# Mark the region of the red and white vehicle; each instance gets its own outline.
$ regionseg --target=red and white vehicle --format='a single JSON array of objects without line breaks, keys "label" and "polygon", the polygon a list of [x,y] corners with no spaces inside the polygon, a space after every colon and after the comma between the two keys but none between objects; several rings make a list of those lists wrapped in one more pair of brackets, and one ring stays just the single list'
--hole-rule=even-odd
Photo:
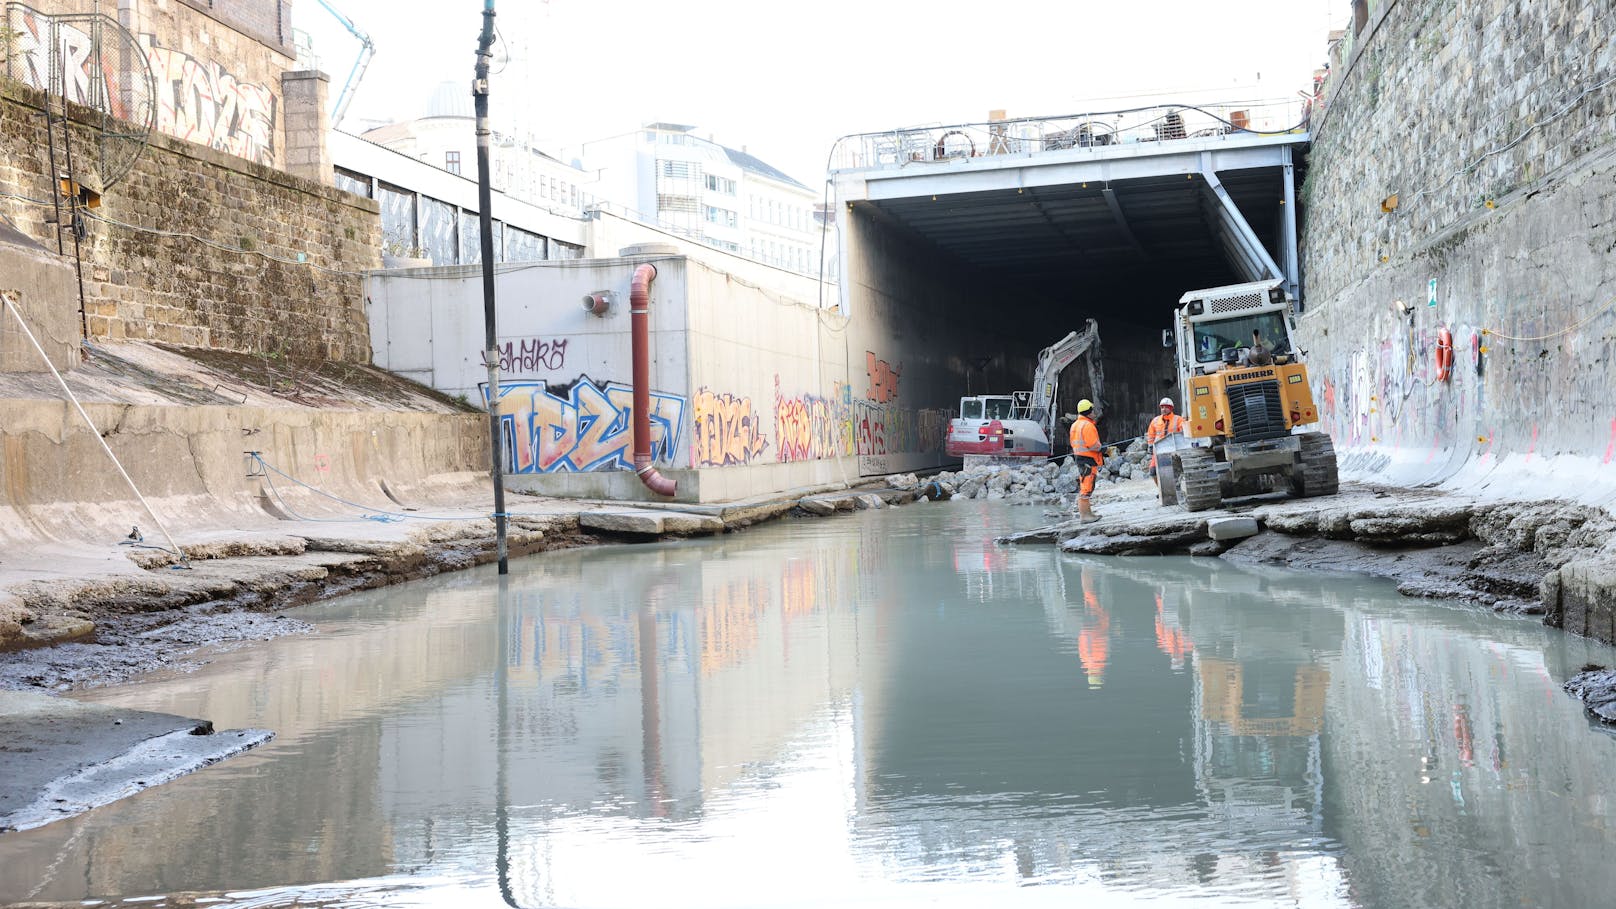
[{"label": "red and white vehicle", "polygon": [[1102,377],[1097,323],[1090,318],[1081,332],[1074,331],[1040,353],[1032,390],[1001,394],[966,397],[960,400],[959,416],[950,421],[944,450],[948,456],[965,459],[966,466],[984,463],[1023,463],[1052,457],[1056,414],[1056,396],[1059,374],[1077,358],[1087,354],[1089,359],[1090,398],[1099,401]]}]

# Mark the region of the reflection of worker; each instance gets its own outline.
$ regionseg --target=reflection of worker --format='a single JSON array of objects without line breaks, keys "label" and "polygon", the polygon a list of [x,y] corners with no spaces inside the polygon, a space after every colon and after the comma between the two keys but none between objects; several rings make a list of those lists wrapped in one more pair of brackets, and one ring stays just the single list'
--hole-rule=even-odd
[{"label": "reflection of worker", "polygon": [[1078,644],[1079,661],[1083,668],[1090,689],[1099,689],[1102,685],[1108,661],[1110,617],[1098,598],[1090,572],[1086,567],[1081,573],[1081,583],[1087,616],[1079,633]]},{"label": "reflection of worker", "polygon": [[1098,520],[1098,516],[1093,513],[1090,500],[1100,467],[1104,462],[1099,432],[1093,414],[1093,403],[1087,399],[1082,399],[1077,406],[1078,415],[1069,432],[1069,443],[1079,471],[1080,485],[1078,498],[1079,520],[1085,524]]},{"label": "reflection of worker", "polygon": [[1157,459],[1153,448],[1156,443],[1170,435],[1183,433],[1185,426],[1185,420],[1175,413],[1173,401],[1165,396],[1159,403],[1159,415],[1150,422],[1145,438],[1147,445],[1152,447],[1149,471],[1151,478],[1157,477]]}]

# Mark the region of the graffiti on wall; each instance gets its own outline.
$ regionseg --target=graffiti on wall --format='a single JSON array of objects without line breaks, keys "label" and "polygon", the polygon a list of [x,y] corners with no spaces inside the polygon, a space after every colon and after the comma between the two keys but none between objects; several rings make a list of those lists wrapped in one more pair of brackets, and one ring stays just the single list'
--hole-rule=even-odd
[{"label": "graffiti on wall", "polygon": [[696,466],[711,467],[749,464],[763,455],[769,443],[763,436],[750,398],[741,398],[728,394],[717,394],[703,387],[696,393],[693,404],[694,423],[691,460]]},{"label": "graffiti on wall", "polygon": [[859,401],[856,409],[857,453],[861,456],[881,456],[900,453],[927,453],[940,451],[950,413],[940,409],[914,409]]},{"label": "graffiti on wall", "polygon": [[[497,407],[506,435],[506,470],[518,474],[633,469],[632,431],[633,397],[632,387],[618,382],[598,385],[585,375],[567,388],[552,389],[543,382],[519,382],[501,386]],[[654,460],[672,463],[678,444],[686,401],[682,396],[651,392],[651,452]]]},{"label": "graffiti on wall", "polygon": [[837,382],[836,396],[830,399],[812,395],[786,397],[781,392],[779,376],[775,375],[774,425],[778,460],[782,462],[797,462],[845,456],[854,454],[854,428],[850,387]]},{"label": "graffiti on wall", "polygon": [[277,97],[268,85],[242,81],[217,62],[198,59],[187,54],[158,45],[155,35],[145,34],[139,39],[153,74],[156,88],[158,130],[171,135],[241,157],[266,166],[275,166],[274,133],[277,111]]},{"label": "graffiti on wall", "polygon": [[869,385],[866,396],[869,400],[885,404],[897,399],[899,391],[898,387],[902,368],[901,364],[895,368],[885,360],[878,359],[872,351],[866,351],[867,374],[869,381]]},{"label": "graffiti on wall", "polygon": [[511,372],[557,371],[565,367],[568,339],[558,339],[544,340],[536,337],[507,341],[499,347],[501,370]]},{"label": "graffiti on wall", "polygon": [[111,105],[113,113],[127,117],[120,108],[124,101],[120,93],[109,91],[109,82],[116,82],[118,73],[102,70],[105,63],[96,53],[92,37],[74,25],[55,21],[50,17],[24,8],[14,8],[4,23],[9,28],[8,75],[38,90],[57,91],[52,79],[51,45],[54,26],[56,53],[60,62],[61,91],[74,103],[97,106],[100,99]]}]

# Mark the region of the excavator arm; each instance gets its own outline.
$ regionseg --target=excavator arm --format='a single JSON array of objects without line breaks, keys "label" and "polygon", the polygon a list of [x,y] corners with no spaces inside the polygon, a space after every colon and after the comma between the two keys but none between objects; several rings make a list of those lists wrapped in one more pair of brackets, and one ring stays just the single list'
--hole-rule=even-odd
[{"label": "excavator arm", "polygon": [[1088,319],[1082,331],[1073,331],[1040,353],[1034,377],[1028,416],[1043,427],[1050,438],[1054,437],[1055,416],[1053,407],[1059,377],[1063,370],[1082,355],[1089,354],[1089,374],[1091,393],[1096,400],[1100,397],[1103,378],[1099,353],[1099,335],[1096,320]]}]

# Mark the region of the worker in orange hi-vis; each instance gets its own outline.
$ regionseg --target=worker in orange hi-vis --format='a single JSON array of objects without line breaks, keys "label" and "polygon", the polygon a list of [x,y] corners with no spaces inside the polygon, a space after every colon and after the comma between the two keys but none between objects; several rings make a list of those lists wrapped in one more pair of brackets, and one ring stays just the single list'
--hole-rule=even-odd
[{"label": "worker in orange hi-vis", "polygon": [[1079,471],[1080,483],[1078,498],[1079,520],[1083,523],[1095,522],[1100,518],[1092,511],[1091,498],[1099,470],[1104,461],[1099,433],[1094,416],[1093,403],[1086,398],[1078,402],[1077,411],[1078,415],[1069,432],[1070,447]]},{"label": "worker in orange hi-vis", "polygon": [[1153,446],[1159,441],[1171,435],[1184,433],[1185,419],[1175,413],[1173,401],[1165,396],[1159,403],[1159,415],[1150,422],[1144,441],[1152,448],[1149,470],[1150,475],[1154,480],[1157,476],[1157,461]]}]

